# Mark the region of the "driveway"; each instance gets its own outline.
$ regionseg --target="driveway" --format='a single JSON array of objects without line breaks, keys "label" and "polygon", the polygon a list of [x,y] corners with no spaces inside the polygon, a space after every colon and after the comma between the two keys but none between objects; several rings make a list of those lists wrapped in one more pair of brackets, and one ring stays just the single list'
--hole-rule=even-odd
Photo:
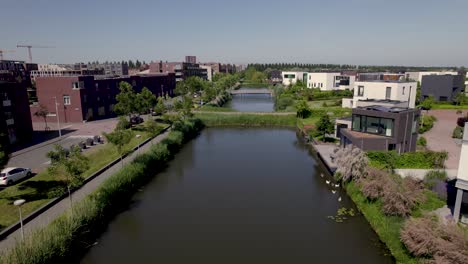
[{"label": "driveway", "polygon": [[435,116],[438,120],[434,123],[434,127],[423,135],[427,140],[427,146],[430,150],[437,151],[448,151],[448,159],[445,163],[447,169],[458,169],[458,165],[460,157],[461,146],[457,144],[451,136],[453,131],[456,126],[457,118],[463,116],[459,114],[456,114],[456,110],[430,110],[429,115]]}]

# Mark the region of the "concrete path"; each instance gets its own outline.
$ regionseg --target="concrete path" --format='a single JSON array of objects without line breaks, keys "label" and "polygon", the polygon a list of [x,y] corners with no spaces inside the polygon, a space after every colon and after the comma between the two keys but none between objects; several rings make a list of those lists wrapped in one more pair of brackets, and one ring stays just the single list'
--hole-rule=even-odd
[{"label": "concrete path", "polygon": [[[64,199],[28,223],[24,225],[25,232],[25,236],[27,236],[33,231],[47,225],[71,207],[68,199]],[[123,167],[120,162],[116,164],[80,188],[79,190],[75,191],[72,197],[74,202],[78,202],[91,193],[103,183],[108,178]],[[20,228],[3,240],[0,241],[0,252],[2,252],[13,247],[21,237],[20,232]],[[134,160],[139,153],[136,151],[124,159],[124,164],[127,164]],[[166,132],[158,136],[152,140],[153,144],[157,143],[166,137],[169,131]],[[148,150],[152,146],[151,142],[147,143],[138,150],[142,153]]]},{"label": "concrete path", "polygon": [[211,114],[230,115],[270,115],[277,116],[292,115],[296,115],[296,112],[234,112],[220,112],[210,111],[206,111],[200,110],[202,111],[193,111],[196,115],[197,113],[204,114]]},{"label": "concrete path", "polygon": [[438,120],[434,123],[434,127],[430,130],[422,135],[427,139],[427,146],[430,150],[437,151],[448,151],[448,159],[445,163],[446,169],[458,169],[458,165],[460,157],[461,146],[456,144],[454,139],[451,137],[453,131],[456,126],[457,118],[463,115],[456,114],[456,110],[430,110],[429,115],[435,116]]}]

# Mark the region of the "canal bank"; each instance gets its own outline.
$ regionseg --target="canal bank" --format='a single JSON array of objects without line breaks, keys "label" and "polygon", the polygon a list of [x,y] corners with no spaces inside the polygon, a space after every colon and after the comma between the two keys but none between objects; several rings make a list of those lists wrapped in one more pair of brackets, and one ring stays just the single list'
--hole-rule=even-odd
[{"label": "canal bank", "polygon": [[358,262],[363,263],[392,263],[392,259],[385,255],[378,238],[362,216],[358,215],[339,223],[329,217],[336,215],[339,208],[354,208],[353,204],[342,189],[325,183],[332,180],[310,153],[310,149],[294,129],[272,128],[205,128],[197,139],[188,143],[164,171],[133,198],[131,208],[115,218],[98,242],[85,256],[82,263],[124,263],[130,261],[141,263],[185,263],[189,262],[216,263],[299,263],[307,262],[326,263]]}]

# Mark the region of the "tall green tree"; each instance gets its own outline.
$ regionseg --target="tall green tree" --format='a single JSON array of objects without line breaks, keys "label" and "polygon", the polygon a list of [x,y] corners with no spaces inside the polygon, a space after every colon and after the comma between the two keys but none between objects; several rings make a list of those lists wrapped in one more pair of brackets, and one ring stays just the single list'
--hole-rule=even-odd
[{"label": "tall green tree", "polygon": [[119,85],[120,92],[116,97],[117,102],[114,106],[114,112],[118,115],[125,115],[132,116],[130,115],[137,112],[140,108],[140,104],[139,104],[137,95],[132,87],[129,83],[125,82],[120,82]]},{"label": "tall green tree", "polygon": [[133,134],[130,130],[124,129],[115,129],[113,132],[109,133],[103,133],[104,136],[108,141],[109,142],[116,147],[120,157],[121,163],[122,168],[123,166],[123,155],[125,150],[124,148],[131,140],[133,136]]},{"label": "tall green tree", "polygon": [[433,96],[430,96],[426,98],[421,102],[421,107],[429,112],[429,110],[431,110],[435,101]]},{"label": "tall green tree", "polygon": [[158,97],[157,100],[157,102],[155,106],[153,111],[157,114],[159,115],[163,114],[166,110],[166,106],[164,105],[164,101],[163,97]]},{"label": "tall green tree", "polygon": [[137,102],[140,109],[139,108],[139,112],[146,112],[153,108],[156,103],[156,96],[147,88],[145,86],[139,94],[137,94]]},{"label": "tall green tree", "polygon": [[182,98],[175,101],[174,106],[175,110],[178,112],[179,116],[183,118],[184,119],[192,116],[192,112],[191,112],[193,105],[193,103],[191,97],[186,95],[187,96],[183,96]]},{"label": "tall green tree", "polygon": [[334,124],[330,119],[329,115],[327,114],[322,114],[317,124],[317,131],[321,133],[322,135],[322,141],[325,141],[326,135],[326,134],[330,134],[334,132]]},{"label": "tall green tree", "polygon": [[135,67],[135,65],[133,61],[131,60],[128,61],[128,66],[130,69],[134,69]]},{"label": "tall green tree", "polygon": [[51,163],[48,169],[49,173],[63,178],[66,183],[69,197],[71,210],[73,215],[73,205],[71,192],[71,188],[82,185],[84,180],[83,173],[89,169],[89,159],[81,153],[81,149],[77,146],[71,147],[69,151],[65,149],[60,145],[56,144],[53,150],[47,153],[47,157],[51,159]]},{"label": "tall green tree", "polygon": [[299,100],[296,104],[295,106],[297,111],[297,117],[303,118],[307,118],[310,114],[311,111],[306,101],[304,100]]}]

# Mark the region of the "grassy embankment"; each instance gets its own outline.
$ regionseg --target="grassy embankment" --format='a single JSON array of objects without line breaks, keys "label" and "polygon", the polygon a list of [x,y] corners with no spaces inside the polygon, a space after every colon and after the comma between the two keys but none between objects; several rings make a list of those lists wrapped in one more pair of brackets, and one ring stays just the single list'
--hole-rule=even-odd
[{"label": "grassy embankment", "polygon": [[[373,202],[368,200],[362,193],[359,188],[354,182],[350,182],[345,187],[348,194],[375,231],[383,243],[385,243],[395,259],[397,263],[419,263],[419,260],[410,254],[400,240],[400,230],[405,220],[403,217],[391,216],[385,215],[382,211],[382,204],[380,200]],[[445,205],[445,202],[439,199],[434,192],[427,190],[425,193],[425,202],[419,205],[417,209],[413,210],[412,216],[416,217],[421,216],[424,211],[432,211]]]},{"label": "grassy embankment", "polygon": [[[13,224],[18,221],[18,209],[13,205],[13,201],[20,199],[25,199],[26,203],[22,207],[23,215],[27,215],[45,204],[54,198],[59,196],[65,192],[66,186],[64,179],[59,176],[49,174],[48,170],[44,170],[33,177],[18,184],[5,188],[0,191],[0,230],[5,228]],[[90,168],[83,174],[86,179],[88,177],[98,170],[119,157],[116,147],[110,144],[105,144],[101,145],[97,145],[84,152],[84,155],[88,157],[90,161]],[[126,153],[142,142],[150,137],[149,133],[137,127],[138,130],[131,130],[135,136],[132,139],[124,148]],[[135,137],[138,134],[142,136],[139,138]],[[163,129],[163,125],[161,125],[161,130]]]},{"label": "grassy embankment", "polygon": [[227,114],[205,113],[195,113],[195,117],[201,119],[206,126],[232,126],[255,127],[276,126],[291,127],[295,127],[297,122],[295,114],[280,115],[276,115],[273,113],[263,113],[259,114],[236,112],[238,113]]},{"label": "grassy embankment", "polygon": [[190,120],[183,123],[174,124],[173,129],[161,142],[152,146],[146,153],[142,154],[129,164],[106,180],[96,191],[86,197],[82,201],[75,203],[73,217],[68,212],[59,217],[46,227],[38,230],[27,236],[24,242],[20,242],[11,250],[1,257],[0,263],[12,264],[27,263],[66,263],[72,260],[76,260],[79,256],[106,226],[108,222],[123,208],[128,205],[132,195],[143,185],[153,178],[185,143],[196,136],[203,126],[200,120]]}]

